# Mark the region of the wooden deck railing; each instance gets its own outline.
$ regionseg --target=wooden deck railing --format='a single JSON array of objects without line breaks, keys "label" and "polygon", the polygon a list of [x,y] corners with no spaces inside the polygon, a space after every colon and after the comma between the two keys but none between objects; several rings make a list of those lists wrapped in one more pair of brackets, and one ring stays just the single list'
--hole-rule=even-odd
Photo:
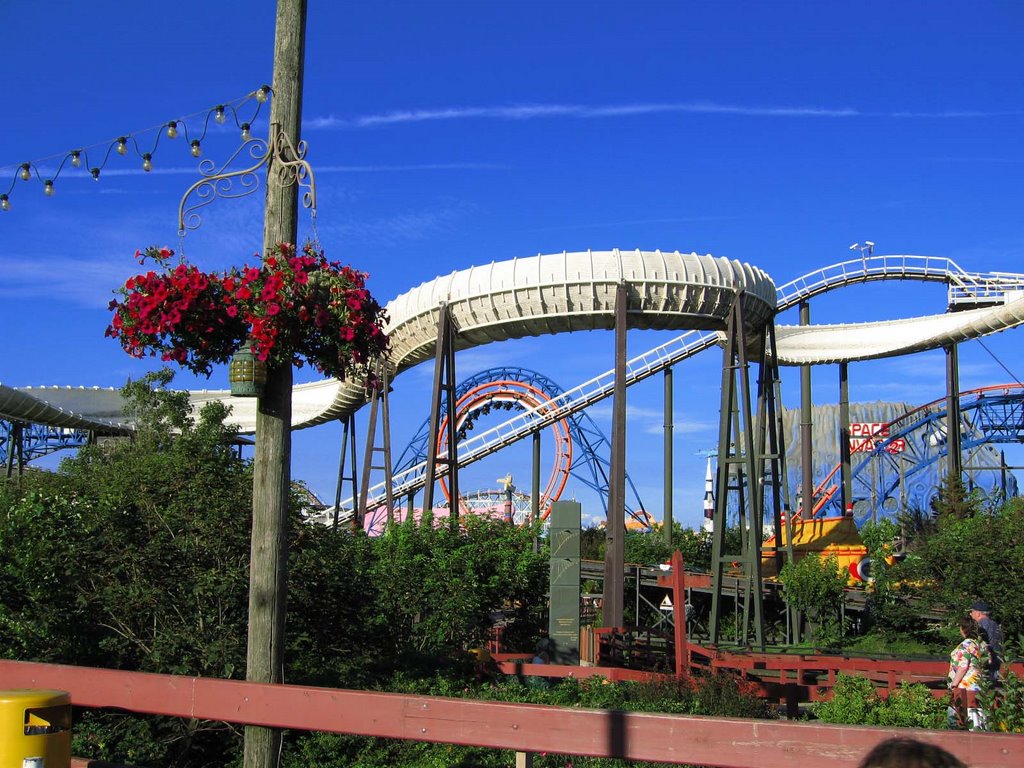
[{"label": "wooden deck railing", "polygon": [[[733,719],[590,710],[448,698],[405,695],[128,672],[81,667],[0,661],[0,688],[55,688],[69,691],[74,705],[95,708],[111,707],[138,713],[221,721],[239,724],[459,744],[529,753],[543,752],[740,768],[816,768],[830,766],[853,768],[877,742],[895,735],[908,736],[908,730],[777,721]],[[1024,736],[946,731],[912,731],[913,736],[947,749],[973,768],[1000,768],[1024,764]]]}]

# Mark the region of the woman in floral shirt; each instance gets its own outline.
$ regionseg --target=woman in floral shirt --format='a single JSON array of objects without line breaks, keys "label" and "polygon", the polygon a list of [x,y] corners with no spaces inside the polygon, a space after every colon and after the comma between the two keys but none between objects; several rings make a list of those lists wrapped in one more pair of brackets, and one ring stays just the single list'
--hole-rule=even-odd
[{"label": "woman in floral shirt", "polygon": [[988,667],[988,649],[982,641],[979,625],[969,616],[964,616],[958,624],[963,639],[950,655],[950,668],[948,678],[948,687],[953,693],[953,706],[949,712],[951,727],[955,727],[961,720],[960,714],[966,707],[966,721],[971,730],[985,727],[985,715],[977,705],[976,693],[981,690],[981,683]]}]

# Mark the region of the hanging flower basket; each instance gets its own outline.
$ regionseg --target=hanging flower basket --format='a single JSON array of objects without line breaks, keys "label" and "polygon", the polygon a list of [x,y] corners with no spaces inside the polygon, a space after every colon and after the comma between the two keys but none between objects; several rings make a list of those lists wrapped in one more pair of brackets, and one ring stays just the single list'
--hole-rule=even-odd
[{"label": "hanging flower basket", "polygon": [[173,250],[152,247],[135,253],[141,264],[150,259],[160,268],[129,278],[109,305],[114,314],[105,334],[118,340],[127,353],[135,357],[155,356],[209,377],[215,364],[231,363],[229,375],[233,393],[238,383],[241,396],[258,396],[269,366],[309,364],[326,375],[344,379],[348,374],[368,376],[370,362],[387,350],[388,339],[383,329],[387,319],[382,308],[365,287],[366,274],[327,260],[322,252],[307,244],[301,251],[284,242],[267,253],[259,265],[206,273],[182,259],[172,266]]}]

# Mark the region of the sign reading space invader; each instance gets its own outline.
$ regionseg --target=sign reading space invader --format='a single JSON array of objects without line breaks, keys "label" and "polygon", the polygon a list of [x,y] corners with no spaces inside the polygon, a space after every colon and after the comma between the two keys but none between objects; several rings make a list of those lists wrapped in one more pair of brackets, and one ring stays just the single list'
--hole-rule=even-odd
[{"label": "sign reading space invader", "polygon": [[555,501],[552,505],[549,517],[550,563],[550,591],[549,628],[550,654],[552,663],[579,664],[580,604],[580,544],[581,504],[571,501]]}]

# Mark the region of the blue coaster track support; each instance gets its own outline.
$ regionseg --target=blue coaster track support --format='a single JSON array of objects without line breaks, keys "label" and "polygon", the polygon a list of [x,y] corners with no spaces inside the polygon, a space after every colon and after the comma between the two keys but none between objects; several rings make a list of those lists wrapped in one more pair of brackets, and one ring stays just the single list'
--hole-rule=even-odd
[{"label": "blue coaster track support", "polygon": [[[610,442],[591,417],[582,410],[565,418],[574,444],[582,450],[574,454],[569,469],[569,475],[598,493],[607,515],[608,478],[610,471]],[[558,384],[542,374],[525,368],[507,366],[489,369],[472,376],[457,386],[455,401],[459,400],[467,393],[484,384],[506,380],[520,382],[533,387],[553,398],[565,392]],[[425,461],[430,435],[430,424],[427,418],[396,460],[394,470],[396,474]],[[628,490],[625,512],[649,531],[650,522],[636,488],[627,473],[626,480]],[[447,408],[442,403],[442,420],[447,414]],[[506,408],[512,404],[503,404]]]},{"label": "blue coaster track support", "polygon": [[88,444],[94,438],[90,430],[65,428],[7,420],[0,420],[0,464],[11,469],[16,464],[20,467],[36,459],[57,451],[69,448],[78,448]]},{"label": "blue coaster track support", "polygon": [[[872,450],[854,454],[853,475],[854,515],[858,525],[877,517],[891,517],[907,506],[927,512],[940,484],[940,478],[949,449],[946,431],[946,401],[942,399],[911,410],[888,423],[888,435],[875,440]],[[960,397],[960,437],[965,485],[990,497],[1016,495],[1019,486],[992,444],[1024,443],[1024,385],[1008,384],[963,391]],[[818,514],[839,515],[837,495]]]}]

